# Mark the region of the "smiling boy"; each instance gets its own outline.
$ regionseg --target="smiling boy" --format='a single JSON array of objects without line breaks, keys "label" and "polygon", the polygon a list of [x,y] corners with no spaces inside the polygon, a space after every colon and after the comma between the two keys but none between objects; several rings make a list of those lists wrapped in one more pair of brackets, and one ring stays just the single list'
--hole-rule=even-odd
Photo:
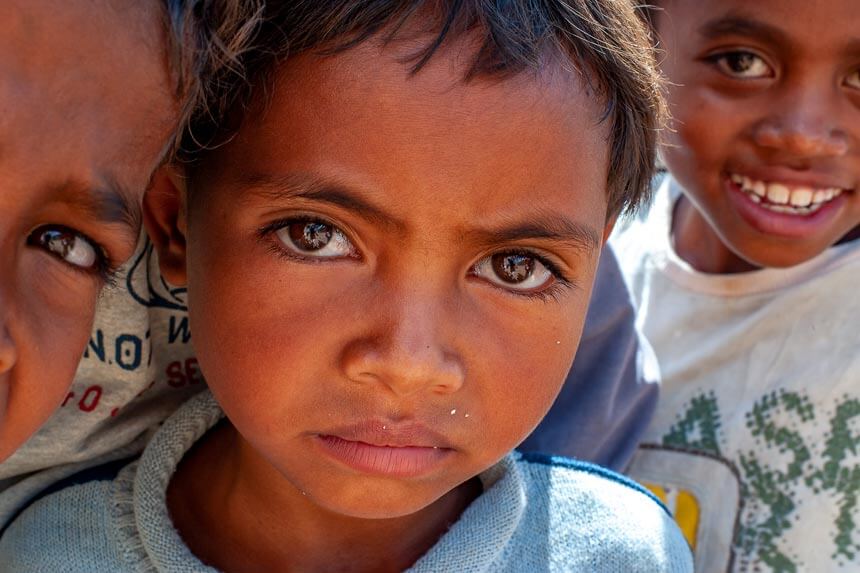
[{"label": "smiling boy", "polygon": [[[612,2],[525,10],[526,3],[345,2],[269,3],[247,68],[251,95],[228,94],[229,114],[208,133],[224,144],[200,154],[184,173],[162,174],[146,199],[146,222],[168,281],[186,286],[196,351],[212,392],[193,400],[168,421],[140,458],[111,479],[68,488],[34,503],[5,533],[0,550],[16,567],[99,571],[155,568],[165,570],[440,571],[689,571],[689,551],[666,513],[631,482],[592,466],[510,454],[548,410],[565,377],[578,344],[601,245],[618,211],[635,205],[647,188],[660,103],[643,33],[626,2]],[[85,542],[91,551],[71,551]]]},{"label": "smiling boy", "polygon": [[614,243],[640,307],[639,319],[657,354],[663,378],[661,399],[644,448],[634,461],[633,476],[649,482],[672,504],[696,552],[697,571],[855,571],[860,561],[856,506],[860,488],[854,428],[860,407],[860,357],[855,319],[859,310],[856,285],[860,270],[860,39],[857,29],[857,3],[851,0],[805,1],[665,0],[651,14],[654,32],[665,54],[662,61],[673,122],[661,152],[670,173],[647,220],[634,223]]}]

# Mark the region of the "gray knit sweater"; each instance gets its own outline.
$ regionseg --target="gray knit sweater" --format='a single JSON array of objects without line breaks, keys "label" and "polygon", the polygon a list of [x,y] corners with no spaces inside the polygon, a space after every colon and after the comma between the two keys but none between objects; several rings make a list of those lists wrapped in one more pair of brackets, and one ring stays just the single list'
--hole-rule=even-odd
[{"label": "gray knit sweater", "polygon": [[[591,465],[558,458],[513,454],[480,476],[485,489],[434,547],[409,570],[416,572],[620,572],[627,573],[692,572],[692,557],[682,535],[662,506],[635,484],[618,475]],[[91,481],[60,490],[37,501],[15,520],[0,540],[0,571],[101,573],[157,571],[174,572],[215,571],[192,555],[172,524],[166,503],[166,487],[182,456],[224,415],[207,391],[189,401],[163,425],[139,459],[125,466],[115,478]]]}]

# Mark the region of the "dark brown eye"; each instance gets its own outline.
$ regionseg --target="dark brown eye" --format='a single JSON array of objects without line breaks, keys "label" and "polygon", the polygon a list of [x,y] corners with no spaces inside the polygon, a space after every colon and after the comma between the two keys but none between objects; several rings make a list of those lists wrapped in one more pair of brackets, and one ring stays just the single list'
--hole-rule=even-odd
[{"label": "dark brown eye", "polygon": [[351,243],[344,233],[334,225],[321,221],[309,219],[296,219],[287,222],[284,226],[277,230],[276,234],[285,247],[294,253],[313,258],[337,258],[355,256],[355,250]]},{"label": "dark brown eye", "polygon": [[763,58],[751,52],[743,51],[736,51],[719,54],[710,58],[716,65],[720,71],[729,76],[742,79],[753,79],[769,77],[773,76],[773,72],[770,67]]},{"label": "dark brown eye", "polygon": [[294,245],[304,251],[317,251],[328,245],[333,235],[333,230],[332,226],[316,221],[306,221],[293,223],[288,226],[289,235]]},{"label": "dark brown eye", "polygon": [[79,233],[64,227],[55,226],[39,228],[28,237],[27,241],[29,245],[39,247],[71,265],[86,270],[95,269],[99,262],[99,253],[96,247],[87,239]]},{"label": "dark brown eye", "polygon": [[529,278],[534,271],[536,262],[535,258],[527,255],[519,254],[496,254],[491,257],[493,271],[503,282],[514,284],[520,283]]},{"label": "dark brown eye", "polygon": [[540,257],[524,252],[501,252],[486,257],[476,263],[471,272],[475,276],[479,277],[495,285],[512,291],[523,292],[538,292],[544,290],[555,282],[555,277],[553,273],[542,261]]},{"label": "dark brown eye", "polygon": [[732,71],[740,73],[746,72],[753,68],[756,63],[757,58],[753,55],[748,53],[741,53],[727,56],[726,60],[728,66]]}]

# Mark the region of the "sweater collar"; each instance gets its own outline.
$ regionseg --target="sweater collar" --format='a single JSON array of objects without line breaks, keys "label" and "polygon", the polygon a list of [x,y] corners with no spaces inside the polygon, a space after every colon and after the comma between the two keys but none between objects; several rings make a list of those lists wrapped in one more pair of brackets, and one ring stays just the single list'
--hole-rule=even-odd
[{"label": "sweater collar", "polygon": [[498,561],[521,522],[527,503],[526,488],[523,476],[513,454],[509,454],[498,463],[479,475],[485,490],[463,513],[459,519],[434,547],[409,569],[409,573],[428,573],[436,571],[491,571],[493,563]]}]

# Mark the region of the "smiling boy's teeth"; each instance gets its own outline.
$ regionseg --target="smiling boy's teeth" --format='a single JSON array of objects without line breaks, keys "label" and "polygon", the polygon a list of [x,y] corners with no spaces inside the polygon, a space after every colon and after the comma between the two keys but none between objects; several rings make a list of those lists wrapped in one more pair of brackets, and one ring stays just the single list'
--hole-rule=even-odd
[{"label": "smiling boy's teeth", "polygon": [[813,191],[807,188],[797,188],[792,190],[790,196],[790,204],[793,206],[804,207],[808,206],[812,203]]},{"label": "smiling boy's teeth", "polygon": [[771,183],[755,179],[733,172],[728,178],[741,189],[753,203],[757,203],[763,207],[777,213],[785,213],[793,215],[809,215],[816,212],[828,202],[842,194],[843,190],[837,187],[830,187],[826,189],[816,189],[801,186],[795,187],[780,183]]},{"label": "smiling boy's teeth", "polygon": [[787,186],[777,183],[771,183],[767,185],[766,197],[773,204],[783,205],[788,203],[790,196],[790,192]]},{"label": "smiling boy's teeth", "polygon": [[785,184],[751,179],[750,177],[734,173],[730,175],[730,180],[741,188],[751,201],[776,212],[798,215],[807,215],[815,212],[828,202],[841,194],[843,190],[839,188],[831,188],[815,189],[803,186],[793,187]]}]

